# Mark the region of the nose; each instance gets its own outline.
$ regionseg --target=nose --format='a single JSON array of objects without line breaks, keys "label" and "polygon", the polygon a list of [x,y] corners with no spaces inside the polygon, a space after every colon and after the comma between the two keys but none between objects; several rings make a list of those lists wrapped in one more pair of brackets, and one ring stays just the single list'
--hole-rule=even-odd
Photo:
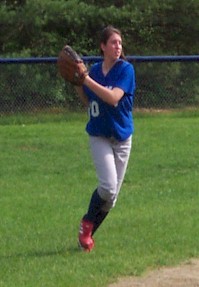
[{"label": "nose", "polygon": [[119,49],[121,49],[122,45],[121,44],[118,40],[116,43],[116,47]]}]

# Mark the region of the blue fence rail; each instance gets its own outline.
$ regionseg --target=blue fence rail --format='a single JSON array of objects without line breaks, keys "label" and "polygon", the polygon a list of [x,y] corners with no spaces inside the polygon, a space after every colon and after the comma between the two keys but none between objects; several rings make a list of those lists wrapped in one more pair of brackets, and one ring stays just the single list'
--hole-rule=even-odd
[{"label": "blue fence rail", "polygon": [[[58,57],[44,57],[42,58],[0,58],[0,113],[3,114],[9,112],[31,112],[35,110],[56,107],[62,107],[70,109],[81,109],[82,107],[71,84],[62,81],[64,80],[59,76],[56,63]],[[128,56],[127,60],[133,63],[136,71],[136,78],[137,86],[135,98],[135,108],[178,108],[190,106],[199,106],[199,55],[183,55],[181,56]],[[101,57],[95,56],[90,56],[86,57],[82,57],[87,66],[102,59]]]},{"label": "blue fence rail", "polygon": [[[195,62],[199,61],[199,55],[183,55],[181,56],[127,56],[127,60],[131,62]],[[57,61],[57,57],[33,57],[29,58],[0,58],[0,64],[23,64],[30,63],[28,64],[48,63],[56,63]],[[84,62],[97,62],[102,60],[102,57],[98,56],[83,56],[82,58]]]}]

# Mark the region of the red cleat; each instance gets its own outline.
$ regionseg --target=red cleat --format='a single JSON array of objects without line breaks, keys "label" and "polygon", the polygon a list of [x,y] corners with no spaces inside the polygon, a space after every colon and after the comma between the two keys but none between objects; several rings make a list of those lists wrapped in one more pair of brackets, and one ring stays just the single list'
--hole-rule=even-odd
[{"label": "red cleat", "polygon": [[87,252],[90,252],[94,247],[94,241],[92,237],[93,223],[88,221],[82,220],[80,224],[79,235],[79,245],[81,249]]}]

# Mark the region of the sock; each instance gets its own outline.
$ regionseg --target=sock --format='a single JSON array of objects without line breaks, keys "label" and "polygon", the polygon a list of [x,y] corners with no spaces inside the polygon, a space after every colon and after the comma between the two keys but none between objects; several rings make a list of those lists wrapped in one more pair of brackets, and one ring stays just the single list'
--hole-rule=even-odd
[{"label": "sock", "polygon": [[98,214],[105,202],[106,201],[102,199],[99,195],[97,191],[97,188],[93,193],[91,198],[87,214],[84,215],[83,219],[86,220],[87,220],[94,223],[96,219],[97,214]]},{"label": "sock", "polygon": [[96,216],[96,218],[94,222],[93,230],[92,231],[92,235],[93,235],[102,223],[108,214],[109,213],[108,211],[106,212],[102,210],[100,210]]}]

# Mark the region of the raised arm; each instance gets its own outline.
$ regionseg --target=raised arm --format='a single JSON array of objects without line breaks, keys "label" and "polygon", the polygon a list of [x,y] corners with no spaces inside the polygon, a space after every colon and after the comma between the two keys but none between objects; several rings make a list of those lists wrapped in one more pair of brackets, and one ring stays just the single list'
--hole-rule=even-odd
[{"label": "raised arm", "polygon": [[83,90],[83,87],[81,86],[75,86],[75,89],[81,101],[84,105],[88,107],[89,103],[88,99],[86,95]]},{"label": "raised arm", "polygon": [[85,77],[84,84],[85,85],[91,90],[101,99],[105,102],[113,106],[116,106],[121,98],[123,97],[124,93],[125,92],[121,89],[116,87],[112,89],[110,89],[99,84],[95,81],[94,81],[89,75]]}]

